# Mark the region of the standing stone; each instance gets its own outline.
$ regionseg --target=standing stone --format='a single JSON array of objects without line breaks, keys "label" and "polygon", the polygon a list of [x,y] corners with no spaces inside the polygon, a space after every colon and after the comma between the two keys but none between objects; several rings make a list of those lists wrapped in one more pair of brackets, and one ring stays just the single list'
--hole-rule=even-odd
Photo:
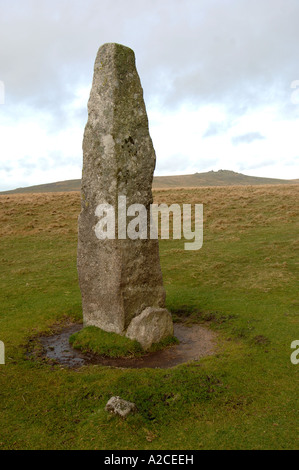
[{"label": "standing stone", "polygon": [[[140,80],[136,69],[134,51],[124,46],[113,43],[103,44],[99,50],[95,61],[93,82],[88,105],[88,120],[85,128],[83,144],[83,167],[81,193],[81,212],[79,218],[78,251],[78,267],[79,281],[82,297],[84,326],[93,325],[107,331],[125,334],[133,318],[137,317],[150,306],[153,325],[157,324],[155,317],[163,315],[168,326],[161,329],[161,336],[158,341],[174,333],[170,313],[165,308],[165,292],[163,285],[159,256],[158,240],[149,240],[149,208],[152,201],[152,183],[156,157],[151,138],[149,134],[148,121]],[[148,231],[146,239],[118,239],[118,196],[126,196],[127,207],[133,204],[143,204],[147,210]],[[95,226],[100,220],[95,214],[98,204],[109,204],[115,208],[116,239],[98,239],[95,233]],[[138,341],[138,328],[134,327],[134,336]],[[147,328],[151,330],[151,322],[147,321]]]}]

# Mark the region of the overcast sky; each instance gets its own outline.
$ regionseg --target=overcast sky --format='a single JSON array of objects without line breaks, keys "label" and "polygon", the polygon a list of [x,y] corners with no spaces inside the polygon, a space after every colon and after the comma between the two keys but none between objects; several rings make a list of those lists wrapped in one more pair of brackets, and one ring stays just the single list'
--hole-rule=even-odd
[{"label": "overcast sky", "polygon": [[83,132],[87,119],[87,103],[91,86],[94,62],[98,48],[106,42],[117,42],[132,48],[135,52],[137,68],[142,82],[152,137],[157,156],[156,175],[187,174],[212,170],[227,169],[251,175],[291,179],[298,178],[299,132],[299,66],[298,55],[299,33],[299,0],[0,0],[0,190],[81,177]]}]

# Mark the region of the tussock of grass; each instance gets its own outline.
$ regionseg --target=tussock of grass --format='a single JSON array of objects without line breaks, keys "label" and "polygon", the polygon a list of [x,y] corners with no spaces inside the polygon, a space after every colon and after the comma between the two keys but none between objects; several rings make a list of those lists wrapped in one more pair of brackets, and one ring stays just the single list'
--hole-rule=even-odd
[{"label": "tussock of grass", "polygon": [[83,352],[88,352],[107,357],[116,358],[134,356],[142,356],[143,350],[139,343],[128,338],[112,332],[107,332],[94,326],[89,326],[70,336],[69,341],[75,349],[79,349]]},{"label": "tussock of grass", "polygon": [[220,325],[221,324],[227,322],[237,317],[233,314],[224,314],[221,312],[215,311],[209,312],[211,311],[199,311],[189,306],[184,306],[180,307],[182,308],[172,310],[172,316],[174,323],[179,323],[183,322],[185,324],[207,324],[211,323]]},{"label": "tussock of grass", "polygon": [[[75,349],[79,349],[83,352],[88,353],[92,353],[111,358],[132,357],[141,357],[145,352],[139,343],[126,337],[115,333],[103,331],[103,330],[94,326],[89,326],[72,335],[69,340],[72,345]],[[175,344],[179,344],[179,340],[173,336],[169,336],[158,343],[154,343],[146,353],[155,352]]]},{"label": "tussock of grass", "polygon": [[[204,406],[223,393],[224,386],[220,376],[215,375],[199,374],[196,367],[189,366],[185,368],[174,368],[171,374],[167,371],[157,369],[154,377],[147,369],[140,370],[132,376],[128,375],[124,375],[119,379],[113,393],[120,394],[135,403],[141,416],[148,422],[168,424],[176,418],[179,408],[183,414],[192,403],[199,403]],[[138,381],[138,389],[135,385],[136,377]]]}]

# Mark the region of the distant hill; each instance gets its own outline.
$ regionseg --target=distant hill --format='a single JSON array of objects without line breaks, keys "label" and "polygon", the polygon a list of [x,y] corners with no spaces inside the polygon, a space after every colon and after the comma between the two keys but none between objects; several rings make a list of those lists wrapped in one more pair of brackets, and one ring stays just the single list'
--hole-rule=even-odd
[{"label": "distant hill", "polygon": [[158,176],[154,178],[153,188],[189,187],[208,186],[221,186],[244,185],[253,185],[276,184],[295,184],[299,182],[299,180],[288,180],[268,178],[249,176],[229,170],[221,170],[217,171],[212,171],[201,173],[196,173],[192,175],[168,176]]},{"label": "distant hill", "polygon": [[[289,180],[248,176],[233,171],[225,170],[220,170],[218,171],[212,171],[201,173],[197,173],[190,175],[160,176],[154,177],[153,188],[165,189],[169,188],[186,187],[222,186],[245,185],[285,184],[299,184],[299,179]],[[33,193],[56,192],[80,191],[81,179],[76,179],[52,183],[37,185],[8,191],[0,192],[0,194]]]},{"label": "distant hill", "polygon": [[12,190],[0,192],[0,194],[5,194],[28,193],[34,193],[57,192],[63,192],[76,191],[80,191],[81,179],[76,179],[74,180],[68,180],[59,182],[36,185],[22,188],[19,188]]}]

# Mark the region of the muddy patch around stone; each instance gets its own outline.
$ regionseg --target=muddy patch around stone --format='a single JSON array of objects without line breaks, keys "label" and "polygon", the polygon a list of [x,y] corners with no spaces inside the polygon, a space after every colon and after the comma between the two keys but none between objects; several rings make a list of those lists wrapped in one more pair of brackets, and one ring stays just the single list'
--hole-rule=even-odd
[{"label": "muddy patch around stone", "polygon": [[51,336],[40,337],[39,340],[43,348],[43,357],[47,358],[56,363],[72,368],[95,364],[106,366],[122,368],[170,368],[191,361],[198,360],[202,357],[211,355],[215,353],[215,347],[216,333],[201,326],[195,324],[188,326],[179,323],[174,325],[174,335],[179,339],[180,343],[169,347],[163,350],[146,354],[142,357],[116,358],[109,358],[89,353],[84,353],[73,348],[69,342],[69,337],[74,333],[78,332],[82,328],[82,324],[73,324],[64,328],[58,333]]}]

